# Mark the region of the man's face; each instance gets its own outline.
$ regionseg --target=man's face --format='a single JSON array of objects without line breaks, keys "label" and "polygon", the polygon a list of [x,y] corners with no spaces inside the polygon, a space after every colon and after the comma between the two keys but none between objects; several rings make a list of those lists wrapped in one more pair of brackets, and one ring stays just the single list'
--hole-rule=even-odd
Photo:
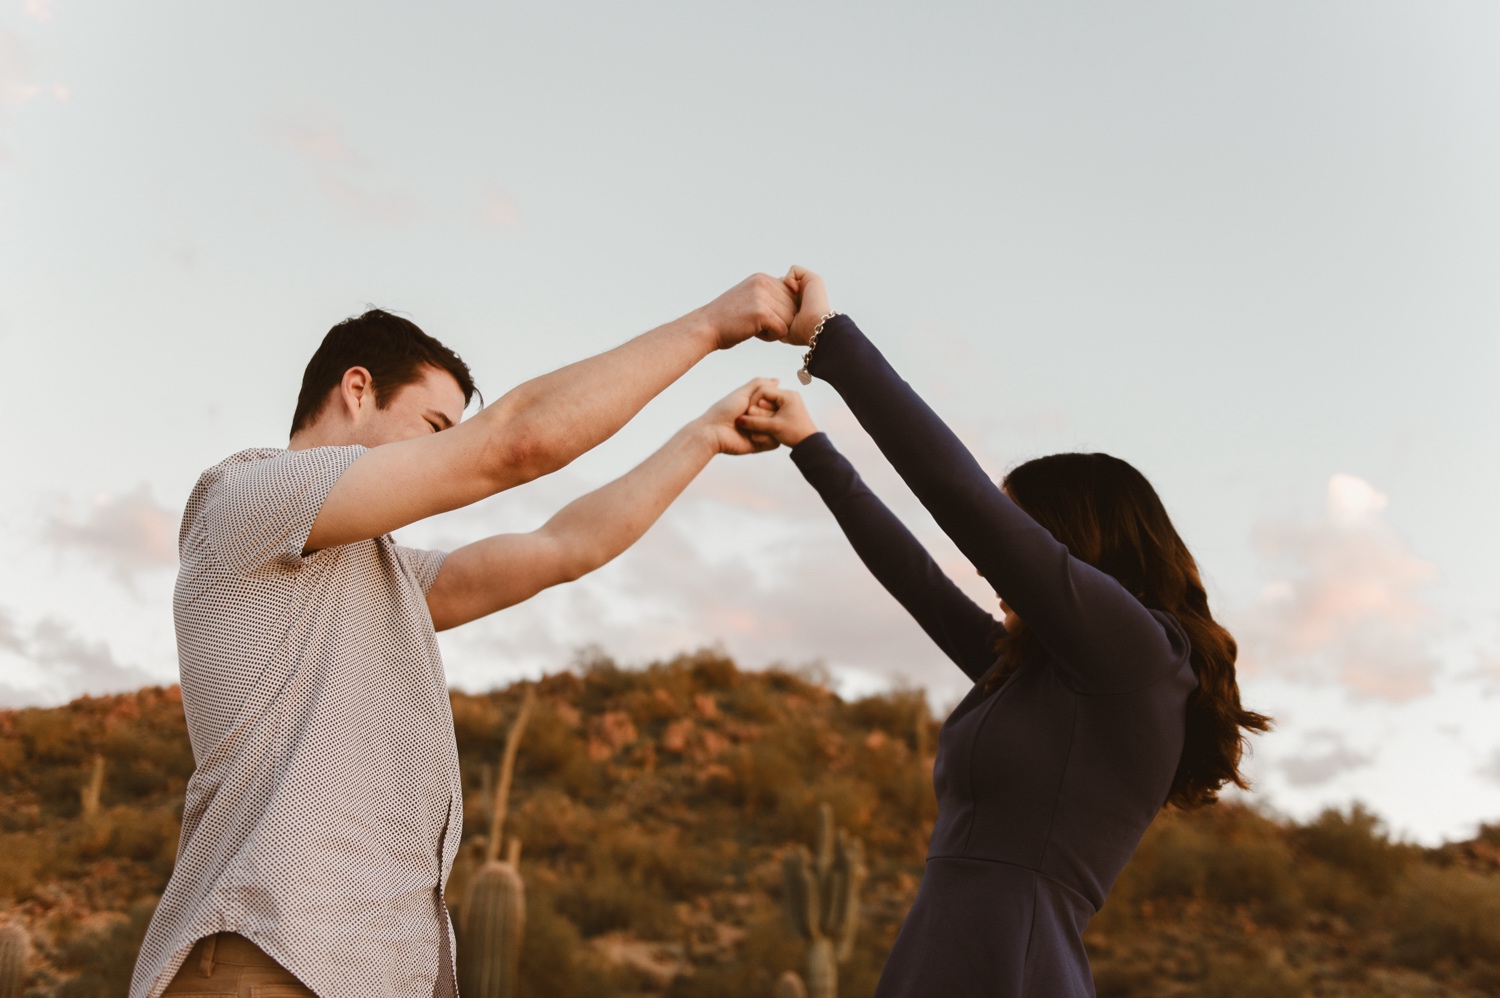
[{"label": "man's face", "polygon": [[376,407],[373,389],[360,398],[359,413],[355,420],[355,442],[372,447],[431,434],[454,426],[461,420],[465,406],[464,395],[456,379],[446,370],[431,366],[423,366],[420,379],[398,389],[384,409]]}]

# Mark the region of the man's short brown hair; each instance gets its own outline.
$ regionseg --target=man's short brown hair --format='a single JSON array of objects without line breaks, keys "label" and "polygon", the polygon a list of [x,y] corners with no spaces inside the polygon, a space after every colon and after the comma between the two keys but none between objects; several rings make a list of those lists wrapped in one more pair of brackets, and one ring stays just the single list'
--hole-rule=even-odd
[{"label": "man's short brown hair", "polygon": [[449,371],[463,391],[466,406],[478,393],[468,366],[456,353],[406,319],[380,309],[372,309],[357,317],[349,318],[332,327],[307,365],[292,423],[292,436],[315,421],[332,391],[351,367],[367,368],[373,380],[377,408],[385,408],[400,388],[420,380],[425,365]]}]

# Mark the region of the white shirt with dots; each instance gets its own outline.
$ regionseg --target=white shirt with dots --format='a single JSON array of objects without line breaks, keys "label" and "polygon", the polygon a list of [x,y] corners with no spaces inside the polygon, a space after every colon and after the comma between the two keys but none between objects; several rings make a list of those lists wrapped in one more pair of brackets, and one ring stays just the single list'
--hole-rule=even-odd
[{"label": "white shirt with dots", "polygon": [[446,555],[401,547],[389,535],[303,555],[306,540],[328,491],[365,448],[352,446],[300,450],[257,449],[240,452],[202,474],[184,510],[174,608],[184,709],[197,768],[187,786],[177,863],[148,930],[135,968],[130,998],[157,998],[200,938],[218,932],[239,932],[325,998],[426,997],[455,995],[451,928],[442,893],[461,834],[461,784],[450,702],[426,597]]}]

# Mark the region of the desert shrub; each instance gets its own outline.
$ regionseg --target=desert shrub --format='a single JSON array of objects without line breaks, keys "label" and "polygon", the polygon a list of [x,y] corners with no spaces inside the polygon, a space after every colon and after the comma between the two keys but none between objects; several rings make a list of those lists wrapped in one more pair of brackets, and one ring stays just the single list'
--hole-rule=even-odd
[{"label": "desert shrub", "polygon": [[156,905],[154,896],[138,900],[127,912],[108,918],[104,923],[76,933],[63,940],[54,959],[58,969],[74,974],[55,990],[56,998],[114,998],[127,993],[137,953]]},{"label": "desert shrub", "polygon": [[583,661],[581,671],[583,682],[582,695],[574,701],[574,705],[587,714],[599,713],[607,709],[614,699],[630,690],[639,683],[639,673],[621,668],[613,659],[602,655],[595,655]]},{"label": "desert shrub", "polygon": [[1107,909],[1145,900],[1201,898],[1226,906],[1250,906],[1264,920],[1284,924],[1295,917],[1301,897],[1293,855],[1276,824],[1250,810],[1219,804],[1210,812],[1190,814],[1165,813],[1151,826],[1136,853],[1121,875]]},{"label": "desert shrub", "polygon": [[1255,905],[1266,915],[1280,919],[1295,913],[1299,899],[1292,857],[1289,849],[1277,839],[1222,842],[1213,841],[1206,853],[1205,895],[1225,905]]},{"label": "desert shrub", "polygon": [[507,727],[514,718],[519,706],[519,698],[505,710],[497,701],[497,697],[493,694],[485,696],[451,696],[451,703],[456,738],[467,754],[480,758],[487,762],[494,762],[502,751]]},{"label": "desert shrub", "polygon": [[164,793],[181,794],[194,768],[194,763],[183,717],[179,707],[169,723],[156,722],[118,725],[106,731],[99,747],[106,760],[106,799],[116,802],[142,801]]},{"label": "desert shrub", "polygon": [[26,750],[28,758],[34,762],[81,764],[88,754],[88,750],[79,740],[70,714],[66,709],[52,710],[29,708],[17,712],[14,716],[15,731]]},{"label": "desert shrub", "polygon": [[27,756],[25,745],[19,737],[5,735],[0,737],[0,777],[8,777],[22,768]]},{"label": "desert shrub", "polygon": [[[592,811],[573,797],[558,789],[545,786],[533,792],[518,806],[514,801],[509,812],[507,833],[521,838],[527,854],[532,857],[555,856],[590,842],[597,832],[597,822]],[[475,826],[477,832],[484,835],[488,827]]]},{"label": "desert shrub", "polygon": [[153,869],[164,878],[170,874],[173,865],[180,836],[180,823],[173,805],[168,804],[149,809],[122,807],[111,809],[110,818],[113,828],[111,847],[112,854],[152,865]]},{"label": "desert shrub", "polygon": [[727,867],[725,860],[736,852],[733,840],[720,840],[717,852],[706,843],[686,840],[679,825],[653,830],[631,822],[622,814],[617,820],[606,822],[607,831],[597,839],[597,848],[608,855],[610,863],[627,876],[672,900],[683,900],[722,886]]},{"label": "desert shrub", "polygon": [[853,723],[863,728],[883,730],[889,736],[913,749],[919,748],[916,743],[919,730],[927,725],[930,716],[925,695],[921,690],[898,690],[890,693],[871,696],[859,700],[850,705],[849,717]]},{"label": "desert shrub", "polygon": [[1500,961],[1500,878],[1478,874],[1457,867],[1443,868],[1422,865],[1411,868],[1397,886],[1393,898],[1392,911],[1396,953],[1403,963],[1416,968],[1428,968],[1445,959]]},{"label": "desert shrub", "polygon": [[1365,925],[1380,914],[1385,903],[1384,898],[1375,896],[1364,881],[1348,870],[1315,860],[1300,861],[1296,870],[1297,889],[1304,903],[1312,909],[1337,915],[1353,924]]},{"label": "desert shrub", "polygon": [[722,693],[724,713],[752,722],[764,724],[774,722],[783,716],[778,701],[765,683],[746,683]]},{"label": "desert shrub", "polygon": [[1215,953],[1210,955],[1207,971],[1196,993],[1204,998],[1287,998],[1303,993],[1303,978],[1278,955],[1266,955],[1237,953]]},{"label": "desert shrub", "polygon": [[1338,869],[1347,871],[1369,890],[1378,893],[1386,893],[1416,857],[1412,848],[1391,841],[1378,817],[1356,802],[1347,812],[1332,808],[1326,809],[1313,821],[1294,830],[1292,839],[1302,851]]},{"label": "desert shrub", "polygon": [[1192,897],[1202,891],[1207,878],[1207,844],[1199,830],[1189,822],[1174,815],[1163,815],[1151,826],[1131,861],[1122,872],[1114,891],[1115,901]]},{"label": "desert shrub", "polygon": [[538,879],[528,873],[527,917],[521,957],[520,994],[523,998],[617,998],[622,992],[618,975],[589,957],[577,926],[557,910],[553,892],[545,887],[535,886]]},{"label": "desert shrub", "polygon": [[804,785],[805,774],[811,767],[810,733],[806,726],[789,722],[771,729],[763,738],[728,755],[727,761],[730,777],[718,785],[717,794],[730,802],[742,805],[747,813],[773,813],[787,791],[801,789]]},{"label": "desert shrub", "polygon": [[16,901],[27,897],[36,885],[38,876],[52,862],[52,843],[40,835],[24,833],[0,834],[0,898]]},{"label": "desert shrub", "polygon": [[517,765],[519,775],[536,780],[542,780],[577,797],[585,797],[597,791],[601,778],[597,766],[589,759],[585,740],[560,714],[555,704],[540,698],[526,730]]},{"label": "desert shrub", "polygon": [[688,666],[696,685],[701,689],[707,691],[718,691],[732,689],[740,684],[741,676],[733,661],[721,653],[704,650],[676,661]]},{"label": "desert shrub", "polygon": [[676,924],[675,914],[669,902],[639,876],[631,876],[622,871],[607,854],[596,853],[586,872],[560,881],[556,891],[556,908],[588,937],[612,931],[629,930],[644,938],[662,938],[671,934]]}]

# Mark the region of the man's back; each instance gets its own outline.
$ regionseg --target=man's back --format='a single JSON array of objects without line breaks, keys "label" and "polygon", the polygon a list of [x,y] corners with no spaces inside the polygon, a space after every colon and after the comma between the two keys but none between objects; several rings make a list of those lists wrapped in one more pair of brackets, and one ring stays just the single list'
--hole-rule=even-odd
[{"label": "man's back", "polygon": [[180,540],[181,567],[174,604],[184,705],[198,769],[188,785],[177,865],[146,939],[131,998],[159,994],[197,938],[219,931],[241,933],[323,996],[385,994],[428,997],[451,986],[451,940],[439,891],[461,834],[461,791],[446,684],[425,598],[443,563],[443,554],[402,548],[385,536],[302,555],[308,533],[330,488],[365,447],[241,451],[203,474],[187,505]]}]

